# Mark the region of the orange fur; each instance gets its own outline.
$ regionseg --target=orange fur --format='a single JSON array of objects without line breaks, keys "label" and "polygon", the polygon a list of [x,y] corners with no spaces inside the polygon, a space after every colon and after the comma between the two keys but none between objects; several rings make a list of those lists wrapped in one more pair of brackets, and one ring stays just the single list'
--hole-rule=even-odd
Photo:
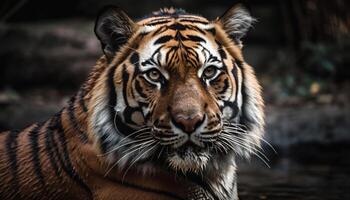
[{"label": "orange fur", "polygon": [[[261,95],[261,90],[251,67],[244,62],[240,46],[235,44],[224,29],[222,21],[218,20],[211,23],[203,17],[187,14],[183,14],[181,18],[171,17],[176,11],[172,9],[166,9],[153,14],[160,15],[164,12],[171,16],[151,16],[132,25],[131,29],[133,33],[125,44],[111,57],[110,50],[98,60],[87,80],[66,106],[57,114],[43,123],[38,123],[18,132],[9,131],[0,134],[0,199],[91,199],[160,200],[187,199],[191,188],[196,185],[192,181],[156,165],[142,166],[152,168],[146,172],[142,172],[136,167],[131,168],[127,173],[122,169],[113,165],[104,151],[100,135],[96,132],[97,120],[104,117],[106,110],[115,109],[113,104],[109,106],[110,92],[114,92],[108,82],[113,81],[113,87],[127,87],[125,95],[132,100],[134,94],[131,79],[124,85],[124,73],[132,74],[136,71],[131,67],[136,64],[129,61],[131,56],[135,53],[148,48],[147,43],[155,38],[154,32],[175,24],[190,26],[194,30],[185,30],[180,33],[186,37],[206,35],[209,41],[221,43],[224,54],[228,54],[233,61],[228,59],[223,61],[232,70],[235,66],[235,61],[242,63],[242,68],[237,67],[237,78],[229,74],[222,75],[220,83],[209,89],[202,86],[202,82],[198,80],[197,71],[202,65],[190,51],[183,46],[193,47],[198,44],[198,37],[191,40],[171,41],[165,45],[168,49],[174,46],[181,47],[170,54],[174,59],[167,66],[165,70],[170,72],[169,78],[171,82],[165,95],[147,90],[149,106],[155,111],[151,117],[153,122],[159,118],[163,122],[172,120],[170,114],[164,117],[170,105],[174,112],[184,112],[191,109],[197,109],[202,112],[206,111],[213,128],[218,121],[217,117],[222,114],[218,105],[212,97],[219,98],[215,91],[222,89],[224,80],[228,80],[230,93],[235,94],[243,84],[247,95],[243,101],[249,106],[243,109],[252,117],[252,140],[258,143],[263,132],[264,120],[263,108],[264,104]],[[216,31],[215,37],[201,32],[203,24],[210,26]],[[198,168],[194,162],[193,166],[175,166],[184,172],[187,168],[197,173]],[[175,37],[180,31],[165,30],[157,36],[165,35]],[[218,181],[219,170],[207,177],[212,181]],[[224,166],[222,170],[234,170],[236,165]],[[169,21],[160,25],[151,25],[165,20]],[[141,120],[138,112],[134,119]],[[143,82],[143,87],[147,89],[147,83]],[[115,120],[109,119],[113,127]],[[197,21],[180,21],[185,19]],[[151,27],[152,31],[145,33]],[[129,103],[136,104],[136,100]],[[124,155],[118,155],[117,159]]]}]

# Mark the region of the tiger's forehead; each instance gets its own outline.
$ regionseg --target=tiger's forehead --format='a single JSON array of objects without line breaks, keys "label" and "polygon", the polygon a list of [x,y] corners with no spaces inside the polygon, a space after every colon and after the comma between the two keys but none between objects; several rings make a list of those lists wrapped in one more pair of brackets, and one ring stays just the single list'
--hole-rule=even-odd
[{"label": "tiger's forehead", "polygon": [[144,19],[137,22],[138,25],[145,26],[158,26],[163,25],[167,23],[170,23],[174,21],[178,21],[180,23],[189,23],[193,24],[193,23],[197,24],[201,24],[206,25],[210,23],[206,18],[200,16],[188,14],[183,14],[181,15],[173,15],[155,16],[149,17]]},{"label": "tiger's forehead", "polygon": [[183,27],[195,29],[199,32],[202,32],[206,30],[211,30],[214,28],[214,24],[209,22],[206,18],[200,16],[188,14],[183,14],[181,15],[174,15],[156,16],[150,17],[137,22],[137,24],[141,27],[140,30],[141,33],[146,34],[155,30],[159,30],[159,31],[155,33],[161,33],[161,30],[165,30],[166,28],[167,27],[171,29],[177,28],[175,26],[171,27],[172,24],[181,24]]},{"label": "tiger's forehead", "polygon": [[[166,68],[177,69],[180,73],[184,71],[186,67],[191,66],[198,68],[202,67],[206,63],[210,61],[209,58],[215,58],[219,59],[218,45],[215,39],[215,28],[213,23],[211,23],[205,18],[193,15],[181,15],[176,17],[166,16],[151,17],[143,20],[138,23],[141,25],[140,32],[143,38],[140,44],[140,53],[141,63],[148,64],[148,67],[154,67],[154,66]],[[146,64],[144,67],[147,68]]]}]

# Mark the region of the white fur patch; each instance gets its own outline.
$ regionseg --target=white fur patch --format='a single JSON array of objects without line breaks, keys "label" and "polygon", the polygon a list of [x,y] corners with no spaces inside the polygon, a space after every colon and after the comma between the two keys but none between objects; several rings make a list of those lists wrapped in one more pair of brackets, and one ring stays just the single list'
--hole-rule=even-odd
[{"label": "white fur patch", "polygon": [[206,153],[198,153],[188,152],[187,156],[181,157],[176,153],[172,156],[169,156],[168,161],[170,167],[177,171],[181,171],[184,173],[190,171],[194,172],[198,172],[204,169],[208,162],[210,158],[210,156]]}]

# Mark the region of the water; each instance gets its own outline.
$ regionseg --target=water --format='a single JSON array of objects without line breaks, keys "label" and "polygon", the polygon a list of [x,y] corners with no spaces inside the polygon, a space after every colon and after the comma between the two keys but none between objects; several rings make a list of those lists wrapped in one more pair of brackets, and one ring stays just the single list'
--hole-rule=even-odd
[{"label": "water", "polygon": [[350,144],[346,144],[326,146],[322,146],[310,144],[306,146],[299,146],[291,149],[287,152],[283,152],[279,155],[274,157],[270,169],[257,162],[240,164],[238,175],[239,179],[239,194],[241,200],[255,200],[259,199],[274,200],[335,200],[339,199],[344,200],[350,199],[350,148]]}]

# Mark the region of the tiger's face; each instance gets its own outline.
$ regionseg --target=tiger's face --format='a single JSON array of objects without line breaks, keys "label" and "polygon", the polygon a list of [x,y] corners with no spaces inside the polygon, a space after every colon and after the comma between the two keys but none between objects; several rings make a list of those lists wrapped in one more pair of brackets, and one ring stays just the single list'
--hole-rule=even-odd
[{"label": "tiger's face", "polygon": [[[105,105],[99,105],[99,109],[96,113],[96,126],[99,132],[105,132],[100,136],[101,143],[106,143],[105,152],[113,152],[111,158],[123,157],[113,161],[125,165],[148,160],[154,162],[163,161],[174,170],[195,171],[203,170],[211,160],[216,160],[219,154],[229,154],[233,152],[245,155],[254,144],[258,145],[260,134],[254,126],[250,126],[249,120],[258,120],[258,130],[262,124],[262,102],[257,84],[254,75],[244,71],[244,63],[241,53],[240,38],[242,33],[248,29],[252,20],[245,10],[235,8],[218,20],[211,22],[204,18],[175,10],[162,10],[145,19],[134,24],[124,13],[118,10],[108,10],[98,19],[95,30],[101,42],[109,62],[108,79],[109,87],[109,95],[106,105],[111,107],[107,117],[102,115],[98,118],[101,109],[107,109]],[[247,95],[258,95],[253,100],[243,99],[249,90],[243,92],[245,72],[249,76],[253,76],[250,80],[255,88],[250,88],[256,92]],[[244,100],[248,101],[245,106],[256,103],[259,108],[253,108],[253,114],[244,107]],[[246,135],[248,128],[252,128],[253,136]],[[97,124],[103,124],[107,127],[108,121],[114,125],[107,128]],[[234,144],[232,138],[237,138],[238,143]]]}]

